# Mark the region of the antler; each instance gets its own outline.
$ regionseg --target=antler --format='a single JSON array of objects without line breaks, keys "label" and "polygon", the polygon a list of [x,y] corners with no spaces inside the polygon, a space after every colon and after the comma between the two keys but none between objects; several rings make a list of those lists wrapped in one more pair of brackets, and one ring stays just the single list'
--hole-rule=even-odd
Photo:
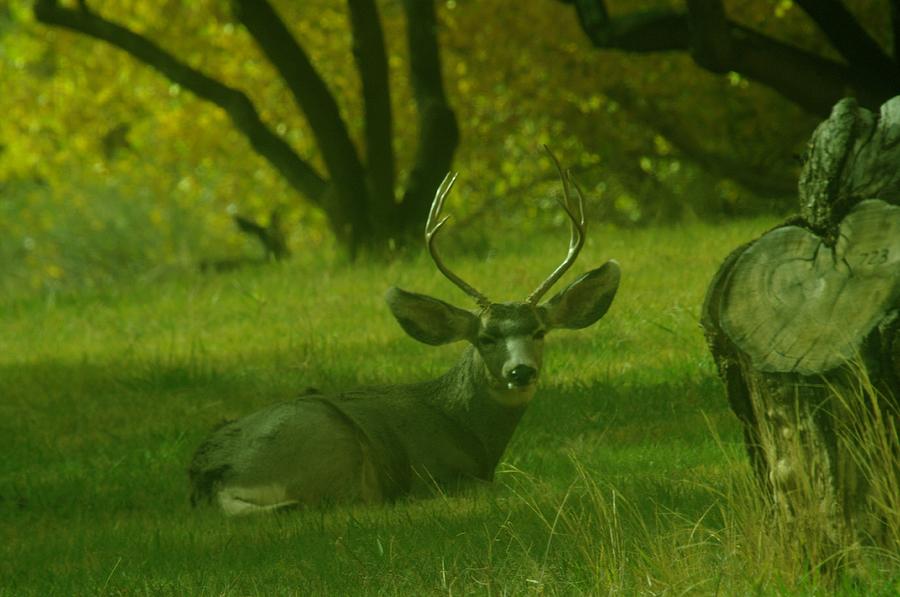
[{"label": "antler", "polygon": [[449,193],[456,179],[457,174],[448,172],[436,192],[425,227],[425,239],[427,248],[435,264],[442,274],[467,294],[474,298],[480,307],[487,308],[492,303],[488,298],[456,275],[445,266],[434,248],[433,241],[437,233],[446,222],[449,216],[440,217],[445,199]]},{"label": "antler", "polygon": [[[568,253],[565,259],[538,288],[527,297],[526,302],[535,305],[541,298],[560,278],[570,267],[574,262],[583,246],[585,238],[584,198],[580,189],[568,170],[564,173],[559,162],[547,145],[543,146],[554,163],[563,185],[564,200],[560,200],[557,196],[557,201],[571,220],[571,234]],[[569,190],[569,183],[575,188],[578,200],[578,215],[572,212]]]}]

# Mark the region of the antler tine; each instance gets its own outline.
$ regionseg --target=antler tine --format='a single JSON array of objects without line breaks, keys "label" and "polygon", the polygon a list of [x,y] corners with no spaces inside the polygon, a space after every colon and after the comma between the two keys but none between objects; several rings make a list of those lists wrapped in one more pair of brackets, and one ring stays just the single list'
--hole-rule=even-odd
[{"label": "antler tine", "polygon": [[[557,201],[570,219],[571,233],[569,247],[567,255],[563,262],[558,266],[542,284],[527,297],[526,302],[536,304],[549,289],[556,283],[575,261],[583,246],[585,238],[585,231],[584,200],[581,190],[568,170],[564,172],[558,160],[546,144],[544,148],[554,163],[560,177],[563,187],[563,201],[557,197]],[[578,214],[573,213],[569,191],[570,182],[574,188],[578,199]]]},{"label": "antler tine", "polygon": [[448,219],[449,215],[441,217],[444,202],[452,187],[457,177],[457,173],[448,172],[436,192],[425,227],[425,239],[428,250],[436,266],[442,274],[467,294],[474,298],[480,307],[486,308],[492,303],[488,298],[455,274],[446,267],[436,251],[433,242],[436,235]]}]

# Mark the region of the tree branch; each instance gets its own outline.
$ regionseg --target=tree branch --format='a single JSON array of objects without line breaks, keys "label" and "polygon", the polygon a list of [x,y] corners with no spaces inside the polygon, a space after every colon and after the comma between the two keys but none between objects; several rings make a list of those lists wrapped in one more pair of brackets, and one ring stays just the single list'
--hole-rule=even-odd
[{"label": "tree branch", "polygon": [[[897,93],[899,86],[885,76],[876,77],[761,34],[734,22],[718,12],[721,3],[699,0],[689,2],[692,14],[656,10],[609,18],[603,0],[573,0],[588,36],[596,47],[637,52],[693,49],[698,66],[717,72],[736,71],[753,80],[768,86],[811,113],[827,116],[833,104],[852,90],[864,105],[876,107]],[[715,31],[699,33],[700,40],[695,39],[696,28],[711,22]]]},{"label": "tree branch", "polygon": [[713,72],[721,73],[729,71],[728,66],[733,62],[733,46],[731,38],[729,24],[721,0],[687,0],[689,25],[692,39],[691,47],[693,60],[699,65]]},{"label": "tree branch", "polygon": [[639,53],[652,52],[686,50],[690,49],[690,34],[686,13],[662,9],[642,12],[611,18],[603,0],[568,0],[574,4],[582,27],[595,47],[613,49]]},{"label": "tree branch", "polygon": [[763,35],[743,26],[733,25],[734,60],[729,69],[740,73],[773,89],[811,113],[826,117],[835,103],[847,95],[851,89],[864,105],[878,105],[897,92],[883,80],[873,80],[845,65],[811,53]]},{"label": "tree branch", "polygon": [[222,108],[229,116],[234,124],[247,138],[255,150],[267,159],[292,186],[315,204],[321,205],[328,185],[307,162],[301,159],[287,143],[264,124],[249,98],[240,91],[225,85],[186,65],[151,41],[128,29],[105,19],[85,9],[69,9],[61,7],[54,0],[37,0],[34,10],[37,20],[43,23],[71,30],[98,39],[126,52],[138,60],[153,68],[182,87]]},{"label": "tree branch", "polygon": [[333,230],[350,250],[351,255],[355,255],[359,239],[368,236],[369,222],[365,173],[333,96],[305,53],[267,0],[234,0],[233,4],[237,16],[283,79],[306,118],[316,140],[332,182],[335,205],[329,214]]},{"label": "tree branch", "polygon": [[373,203],[375,223],[389,224],[386,220],[392,217],[396,205],[394,199],[395,156],[392,145],[392,119],[388,64],[386,56],[384,36],[375,0],[347,0],[354,42],[353,52],[361,80],[365,114],[366,165]]},{"label": "tree branch", "polygon": [[410,173],[403,199],[405,206],[403,213],[407,229],[414,229],[425,222],[432,195],[449,169],[459,138],[458,128],[455,116],[447,101],[443,87],[442,72],[436,33],[437,24],[433,0],[404,0],[403,4],[407,17],[407,34],[410,62],[410,75],[419,116],[419,138],[415,161]]},{"label": "tree branch", "polygon": [[839,0],[796,0],[798,4],[817,25],[833,46],[847,61],[855,69],[864,72],[869,76],[892,79],[895,88],[900,86],[900,69],[895,61],[891,59],[862,27],[850,11]]},{"label": "tree branch", "polygon": [[797,186],[796,179],[793,175],[786,175],[777,169],[767,168],[763,165],[750,163],[743,157],[706,149],[681,127],[665,116],[665,112],[651,102],[643,106],[632,90],[622,85],[604,90],[605,95],[613,99],[638,120],[667,139],[681,155],[712,175],[732,180],[742,187],[760,196],[774,198],[795,195]]}]

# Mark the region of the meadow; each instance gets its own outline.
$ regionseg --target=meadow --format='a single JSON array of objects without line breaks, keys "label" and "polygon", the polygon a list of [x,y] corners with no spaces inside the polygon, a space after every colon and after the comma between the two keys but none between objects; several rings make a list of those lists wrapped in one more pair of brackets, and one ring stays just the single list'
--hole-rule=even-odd
[{"label": "meadow", "polygon": [[[730,411],[699,325],[699,310],[708,281],[729,250],[767,230],[775,220],[757,219],[720,224],[697,223],[638,230],[594,227],[578,262],[562,283],[612,257],[620,262],[624,277],[607,317],[587,330],[549,335],[542,386],[510,443],[494,482],[463,493],[374,507],[346,507],[231,519],[212,508],[191,509],[185,468],[197,443],[216,424],[313,387],[326,391],[361,385],[419,380],[442,373],[461,353],[461,345],[436,348],[418,344],[403,333],[382,301],[389,285],[434,295],[466,308],[473,305],[438,273],[426,256],[355,266],[330,255],[300,254],[290,262],[215,274],[181,271],[83,292],[0,299],[0,595],[497,595],[522,594],[719,595],[898,594],[900,566],[895,556],[873,558],[865,573],[834,585],[793,549],[756,495],[737,420]],[[453,268],[495,300],[522,299],[563,257],[567,233],[562,229],[524,239],[501,233],[479,254],[451,245],[443,252]]]}]

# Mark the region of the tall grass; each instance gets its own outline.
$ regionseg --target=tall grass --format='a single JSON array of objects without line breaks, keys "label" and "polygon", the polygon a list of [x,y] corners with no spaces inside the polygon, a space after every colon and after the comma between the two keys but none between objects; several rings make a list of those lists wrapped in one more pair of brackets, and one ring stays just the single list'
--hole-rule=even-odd
[{"label": "tall grass", "polygon": [[[389,283],[464,304],[425,257],[357,268],[301,254],[291,263],[210,276],[182,274],[116,285],[85,293],[0,302],[0,572],[0,594],[301,595],[619,594],[623,595],[848,594],[895,594],[899,581],[897,560],[883,548],[866,576],[831,584],[810,571],[762,498],[744,454],[739,426],[730,411],[698,326],[699,307],[707,283],[722,257],[736,244],[767,228],[771,222],[751,221],[720,227],[701,225],[639,231],[596,229],[575,268],[581,272],[615,256],[624,267],[619,295],[603,322],[588,330],[549,336],[545,382],[509,445],[495,482],[464,493],[377,507],[351,507],[229,520],[214,510],[189,508],[185,470],[194,447],[216,422],[292,396],[310,385],[327,391],[354,385],[424,379],[451,365],[461,347],[427,348],[403,336],[380,299]],[[563,255],[566,233],[532,237],[510,246],[506,235],[474,256],[449,243],[444,255],[465,278],[499,301],[525,296]],[[896,484],[879,493],[896,538]]]},{"label": "tall grass", "polygon": [[[805,521],[798,512],[787,513],[764,496],[760,481],[747,463],[724,444],[719,444],[729,474],[715,483],[698,482],[696,488],[709,498],[706,510],[690,513],[654,502],[654,497],[600,479],[572,453],[571,458],[577,474],[564,493],[548,503],[546,496],[555,494],[545,482],[517,469],[507,481],[513,492],[542,524],[546,534],[546,545],[533,582],[548,594],[566,594],[547,567],[552,550],[573,552],[574,566],[585,572],[584,582],[577,591],[591,594],[708,595],[788,594],[895,595],[900,587],[899,509],[897,411],[884,412],[889,407],[863,374],[852,391],[835,391],[832,398],[844,408],[832,422],[839,428],[840,451],[858,468],[863,504],[846,504],[856,518],[857,532],[846,542],[837,546],[822,529],[823,513],[808,513]],[[809,477],[798,482],[798,491],[811,491],[814,482]],[[822,494],[804,496],[811,505],[822,502]]]},{"label": "tall grass", "polygon": [[872,549],[885,556],[895,568],[900,562],[900,430],[900,396],[890,396],[873,382],[865,368],[854,364],[844,384],[828,386],[832,397],[838,448],[843,457],[841,474],[848,478],[848,492],[842,497],[848,514],[851,519],[853,538],[860,542],[862,548]]}]

